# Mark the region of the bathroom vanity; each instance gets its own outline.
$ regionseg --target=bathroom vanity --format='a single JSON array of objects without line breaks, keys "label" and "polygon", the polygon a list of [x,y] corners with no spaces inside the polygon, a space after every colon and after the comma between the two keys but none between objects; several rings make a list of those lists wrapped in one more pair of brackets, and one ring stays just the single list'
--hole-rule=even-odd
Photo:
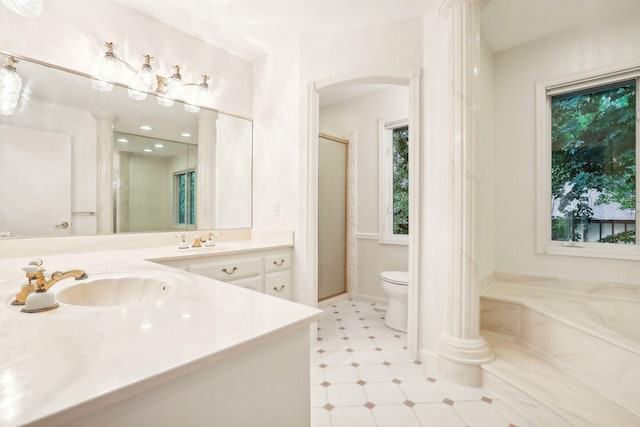
[{"label": "bathroom vanity", "polygon": [[[30,425],[35,426],[213,426],[303,426],[309,424],[309,326],[321,317],[322,311],[267,294],[291,296],[291,235],[285,238],[257,239],[219,243],[216,247],[180,249],[172,245],[41,256],[48,271],[78,268],[88,272],[87,284],[115,277],[151,278],[166,284],[161,294],[145,300],[98,306],[64,303],[60,298],[60,308],[43,313],[27,314],[9,304],[24,281],[16,276],[32,256],[0,259],[0,290],[3,302],[0,313],[0,426]],[[50,292],[62,292],[80,284],[66,278],[51,288]],[[217,280],[232,275],[231,285]]]}]

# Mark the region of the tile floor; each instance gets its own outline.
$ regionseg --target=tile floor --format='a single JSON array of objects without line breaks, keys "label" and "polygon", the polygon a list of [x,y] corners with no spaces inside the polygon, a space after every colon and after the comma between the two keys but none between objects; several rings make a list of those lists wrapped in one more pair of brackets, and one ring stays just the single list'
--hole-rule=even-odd
[{"label": "tile floor", "polygon": [[338,303],[325,309],[326,316],[318,324],[318,342],[311,350],[311,397],[312,427],[355,427],[364,426],[387,427],[466,427],[530,427],[535,425],[483,389],[457,385],[440,378],[434,368],[420,362],[409,360],[406,350],[406,334],[387,328],[384,324],[384,307],[350,300]]}]

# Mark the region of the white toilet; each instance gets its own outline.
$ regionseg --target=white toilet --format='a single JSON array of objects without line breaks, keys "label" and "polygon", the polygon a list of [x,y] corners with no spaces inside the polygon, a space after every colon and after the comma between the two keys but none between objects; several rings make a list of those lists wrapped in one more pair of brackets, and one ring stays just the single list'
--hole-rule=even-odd
[{"label": "white toilet", "polygon": [[383,289],[388,297],[388,304],[385,316],[385,325],[390,328],[404,332],[407,332],[408,276],[408,272],[404,271],[387,271],[380,274],[380,282]]}]

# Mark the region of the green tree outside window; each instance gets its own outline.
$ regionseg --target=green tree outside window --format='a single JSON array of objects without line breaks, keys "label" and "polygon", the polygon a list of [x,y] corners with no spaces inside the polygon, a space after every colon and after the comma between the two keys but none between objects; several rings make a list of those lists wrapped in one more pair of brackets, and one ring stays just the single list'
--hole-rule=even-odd
[{"label": "green tree outside window", "polygon": [[[609,205],[619,212],[626,211],[635,221],[636,190],[636,79],[623,82],[551,97],[552,189],[552,240],[567,241],[585,241],[591,223],[602,222],[603,218],[594,218],[594,209],[598,206]],[[597,241],[608,243],[636,243],[635,224],[633,229],[611,234]]]}]

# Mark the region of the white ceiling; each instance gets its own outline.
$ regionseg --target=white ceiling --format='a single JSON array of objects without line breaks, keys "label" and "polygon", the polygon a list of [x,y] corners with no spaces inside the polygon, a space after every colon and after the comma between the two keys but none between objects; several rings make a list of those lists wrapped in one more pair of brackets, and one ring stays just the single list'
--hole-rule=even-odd
[{"label": "white ceiling", "polygon": [[[435,10],[442,0],[179,0],[112,0],[122,5],[251,61],[261,57],[283,41],[302,33],[317,33],[334,31],[420,17],[426,13]],[[615,14],[640,5],[640,0],[490,0],[482,12],[482,30],[493,51],[505,50],[611,14]]]},{"label": "white ceiling", "polygon": [[179,0],[113,0],[122,5],[155,19],[163,23],[251,61],[259,58],[284,41],[298,34],[312,32],[328,32],[420,17],[437,6],[441,0]]},{"label": "white ceiling", "polygon": [[[122,5],[248,60],[253,61],[269,53],[272,49],[290,38],[300,34],[330,32],[419,17],[436,9],[442,0],[179,0],[112,0]],[[493,51],[497,52],[558,33],[569,28],[640,6],[640,0],[489,0],[482,12],[482,31]],[[322,104],[327,105],[379,89],[371,86],[321,97]]]},{"label": "white ceiling", "polygon": [[640,0],[490,0],[482,12],[482,31],[489,45],[494,52],[505,50],[538,39],[550,36],[572,27],[578,26],[608,16],[621,13],[626,10],[640,7]]}]

